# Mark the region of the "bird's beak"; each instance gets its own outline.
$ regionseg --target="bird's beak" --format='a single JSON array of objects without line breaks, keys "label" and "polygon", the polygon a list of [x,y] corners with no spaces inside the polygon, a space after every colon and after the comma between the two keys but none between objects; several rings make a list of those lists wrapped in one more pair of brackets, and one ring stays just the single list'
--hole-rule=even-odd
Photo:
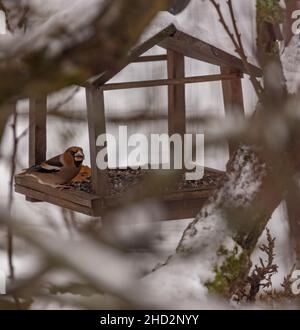
[{"label": "bird's beak", "polygon": [[83,161],[84,159],[84,155],[82,151],[78,151],[74,156],[75,161]]}]

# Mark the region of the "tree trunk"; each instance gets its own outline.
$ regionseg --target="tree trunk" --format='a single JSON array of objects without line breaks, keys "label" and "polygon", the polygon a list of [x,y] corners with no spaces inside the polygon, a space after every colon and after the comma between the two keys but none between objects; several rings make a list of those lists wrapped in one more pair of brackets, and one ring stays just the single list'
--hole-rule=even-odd
[{"label": "tree trunk", "polygon": [[[283,148],[268,142],[262,133],[262,140],[254,145],[246,138],[235,151],[228,163],[226,177],[221,187],[217,190],[213,199],[205,205],[192,223],[187,227],[177,247],[175,259],[182,256],[186,258],[196,255],[203,263],[207,263],[207,256],[211,261],[210,267],[215,273],[215,279],[206,283],[207,287],[225,295],[231,297],[235,290],[248,276],[251,265],[250,256],[269,220],[274,211],[285,197],[293,176],[299,167],[297,156],[300,145],[299,133],[296,127],[290,126],[288,140]],[[270,23],[265,0],[258,0],[257,12],[258,52],[261,65],[263,70],[264,88],[262,98],[252,124],[265,123],[266,129],[273,129],[270,123],[277,114],[284,121],[282,113],[288,104],[288,100],[283,71],[277,46],[279,20]],[[270,64],[277,75],[276,81],[268,75]],[[271,14],[280,13],[279,3],[275,2]],[[231,247],[227,248],[230,240]]]}]

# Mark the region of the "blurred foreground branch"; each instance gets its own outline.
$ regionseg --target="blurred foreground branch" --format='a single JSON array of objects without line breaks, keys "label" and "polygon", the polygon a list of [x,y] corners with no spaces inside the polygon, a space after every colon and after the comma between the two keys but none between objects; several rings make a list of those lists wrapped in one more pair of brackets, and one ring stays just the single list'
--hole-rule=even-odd
[{"label": "blurred foreground branch", "polygon": [[[107,70],[118,67],[124,60],[127,53],[136,42],[144,29],[158,11],[165,8],[167,1],[137,1],[133,7],[131,0],[111,0],[103,8],[101,0],[94,8],[88,9],[98,13],[91,22],[87,21],[85,25],[79,27],[81,34],[88,33],[86,38],[78,38],[79,30],[68,31],[68,27],[56,25],[36,31],[29,31],[21,36],[13,36],[12,41],[15,46],[9,50],[3,49],[5,56],[1,57],[0,65],[1,85],[0,83],[1,101],[11,97],[16,97],[21,94],[27,96],[51,92],[72,84],[84,84],[91,77]],[[60,43],[61,49],[56,52],[50,51],[54,43]],[[41,38],[46,40],[40,42]]]},{"label": "blurred foreground branch", "polygon": [[[0,105],[13,98],[36,96],[58,90],[64,87],[74,84],[80,85],[85,84],[88,79],[107,70],[118,68],[125,59],[128,52],[137,41],[144,29],[158,11],[167,8],[168,1],[156,0],[150,1],[146,0],[136,1],[134,7],[131,0],[112,0],[107,2],[99,1],[95,7],[85,9],[96,13],[91,21],[87,20],[86,23],[72,29],[67,26],[62,26],[60,22],[56,24],[45,24],[43,28],[12,36],[7,42],[0,43],[2,54],[0,61]],[[6,118],[2,115],[1,125],[5,126]],[[54,52],[54,45],[59,46]]]}]

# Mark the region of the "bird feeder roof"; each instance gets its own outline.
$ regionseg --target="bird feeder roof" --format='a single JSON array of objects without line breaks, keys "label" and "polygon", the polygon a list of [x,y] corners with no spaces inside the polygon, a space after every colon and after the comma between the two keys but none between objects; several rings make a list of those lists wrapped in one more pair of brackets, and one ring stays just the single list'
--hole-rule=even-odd
[{"label": "bird feeder roof", "polygon": [[[241,59],[225,51],[199,39],[187,33],[180,30],[173,24],[170,25],[148,39],[134,47],[120,66],[114,70],[106,71],[91,79],[89,82],[93,84],[94,86],[99,87],[107,82],[128,65],[136,60],[144,53],[155,46],[159,46],[163,48],[175,51],[191,58],[211,64],[223,67],[229,67],[246,74],[248,73]],[[257,76],[261,76],[261,69],[254,65],[250,64],[250,66]]]}]

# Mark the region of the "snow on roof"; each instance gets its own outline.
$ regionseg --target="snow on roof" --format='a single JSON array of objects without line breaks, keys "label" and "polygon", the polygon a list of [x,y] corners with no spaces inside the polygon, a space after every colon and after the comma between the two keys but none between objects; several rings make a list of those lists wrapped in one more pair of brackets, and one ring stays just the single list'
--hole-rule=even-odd
[{"label": "snow on roof", "polygon": [[[220,23],[215,9],[209,0],[191,0],[190,4],[183,12],[176,16],[166,12],[159,12],[139,41],[142,42],[159,32],[170,24],[174,24],[177,29],[212,45],[238,57],[231,40]],[[255,52],[256,48],[255,44],[256,40],[256,28],[255,24],[256,18],[256,12],[255,1],[249,1],[233,0],[233,5],[236,18],[239,29],[242,35],[245,50],[250,62],[257,65],[256,55]],[[226,0],[219,0],[220,5],[226,21],[229,27],[233,30]]]}]

